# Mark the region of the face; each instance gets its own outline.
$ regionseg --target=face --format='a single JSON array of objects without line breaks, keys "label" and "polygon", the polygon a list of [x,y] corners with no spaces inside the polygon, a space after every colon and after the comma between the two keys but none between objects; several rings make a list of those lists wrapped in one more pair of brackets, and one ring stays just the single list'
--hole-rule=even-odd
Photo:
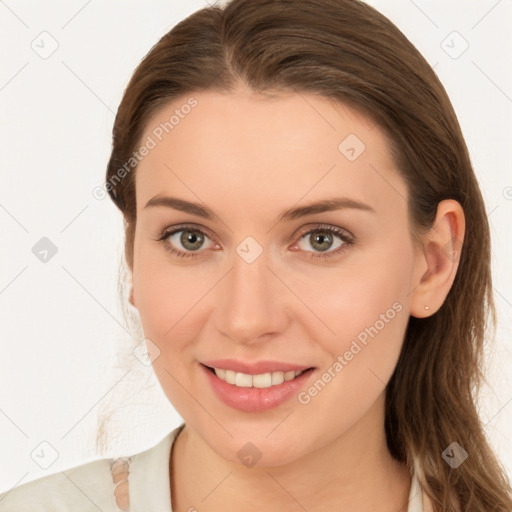
[{"label": "face", "polygon": [[[162,108],[149,122],[142,141],[155,141],[136,171],[137,224],[135,233],[132,301],[139,311],[145,336],[160,352],[153,365],[164,392],[188,425],[219,455],[234,462],[241,460],[239,450],[249,442],[257,446],[264,464],[273,465],[291,462],[343,435],[363,419],[382,396],[397,362],[409,316],[409,295],[417,278],[416,258],[407,213],[407,188],[391,161],[383,131],[350,108],[317,96],[292,94],[269,98],[244,90],[233,93],[199,92]],[[207,367],[217,367],[219,376]],[[168,120],[174,115],[172,130]]]}]

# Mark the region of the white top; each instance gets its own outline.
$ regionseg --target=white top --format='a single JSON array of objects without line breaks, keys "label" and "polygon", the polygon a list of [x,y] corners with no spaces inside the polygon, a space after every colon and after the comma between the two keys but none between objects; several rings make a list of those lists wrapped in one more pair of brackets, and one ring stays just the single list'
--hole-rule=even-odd
[{"label": "white top", "polygon": [[[0,495],[0,512],[62,512],[66,511],[81,512],[120,512],[114,493],[115,486],[111,472],[112,458],[94,461],[20,485]],[[138,512],[172,512],[170,486],[169,463],[172,446],[182,424],[164,437],[160,442],[150,449],[131,456],[129,470],[129,486],[130,510]],[[413,474],[407,512],[424,512],[423,503],[423,494],[416,476]]]}]

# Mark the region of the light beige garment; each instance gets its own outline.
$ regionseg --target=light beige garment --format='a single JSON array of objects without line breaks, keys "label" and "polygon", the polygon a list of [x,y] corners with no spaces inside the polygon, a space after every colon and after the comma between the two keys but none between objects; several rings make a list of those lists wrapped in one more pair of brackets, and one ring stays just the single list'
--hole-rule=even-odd
[{"label": "light beige garment", "polygon": [[[20,485],[0,495],[0,512],[99,512],[119,512],[126,502],[132,512],[172,512],[171,502],[169,462],[172,446],[182,424],[149,449],[121,460],[103,459],[91,462]],[[418,479],[413,474],[407,512],[433,512],[430,501],[421,489]],[[189,505],[200,511],[200,503]]]}]

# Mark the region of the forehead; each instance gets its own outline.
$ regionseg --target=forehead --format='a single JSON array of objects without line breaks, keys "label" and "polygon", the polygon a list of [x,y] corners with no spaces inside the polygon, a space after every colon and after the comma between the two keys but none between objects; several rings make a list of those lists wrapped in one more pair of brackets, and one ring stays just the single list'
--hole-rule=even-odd
[{"label": "forehead", "polygon": [[395,201],[406,198],[405,185],[393,167],[385,134],[369,119],[347,106],[316,95],[301,93],[283,94],[270,97],[243,90],[227,94],[209,91],[184,96],[161,108],[147,123],[142,142],[151,140],[152,148],[139,164],[136,173],[137,207],[141,210],[147,200],[158,194],[178,195],[189,200],[222,201],[220,206],[237,205],[245,209],[260,208],[264,200],[268,210],[278,206],[294,204],[303,197],[308,200],[336,195],[347,195],[354,199],[385,206],[386,201]]}]

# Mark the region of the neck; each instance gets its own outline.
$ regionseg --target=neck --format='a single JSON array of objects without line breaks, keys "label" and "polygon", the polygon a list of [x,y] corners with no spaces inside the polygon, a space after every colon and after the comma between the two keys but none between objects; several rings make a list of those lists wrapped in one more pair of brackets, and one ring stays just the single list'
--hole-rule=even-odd
[{"label": "neck", "polygon": [[229,509],[247,512],[254,510],[254,503],[258,504],[257,508],[269,511],[306,510],[310,512],[329,509],[348,510],[355,512],[378,510],[382,512],[407,512],[411,478],[406,466],[393,459],[388,451],[383,423],[384,412],[382,395],[369,413],[348,431],[316,450],[285,465],[268,467],[256,465],[250,468],[224,459],[208,446],[197,433],[187,423],[174,443],[171,460],[171,490],[173,511],[178,512],[193,510],[214,512]]}]

